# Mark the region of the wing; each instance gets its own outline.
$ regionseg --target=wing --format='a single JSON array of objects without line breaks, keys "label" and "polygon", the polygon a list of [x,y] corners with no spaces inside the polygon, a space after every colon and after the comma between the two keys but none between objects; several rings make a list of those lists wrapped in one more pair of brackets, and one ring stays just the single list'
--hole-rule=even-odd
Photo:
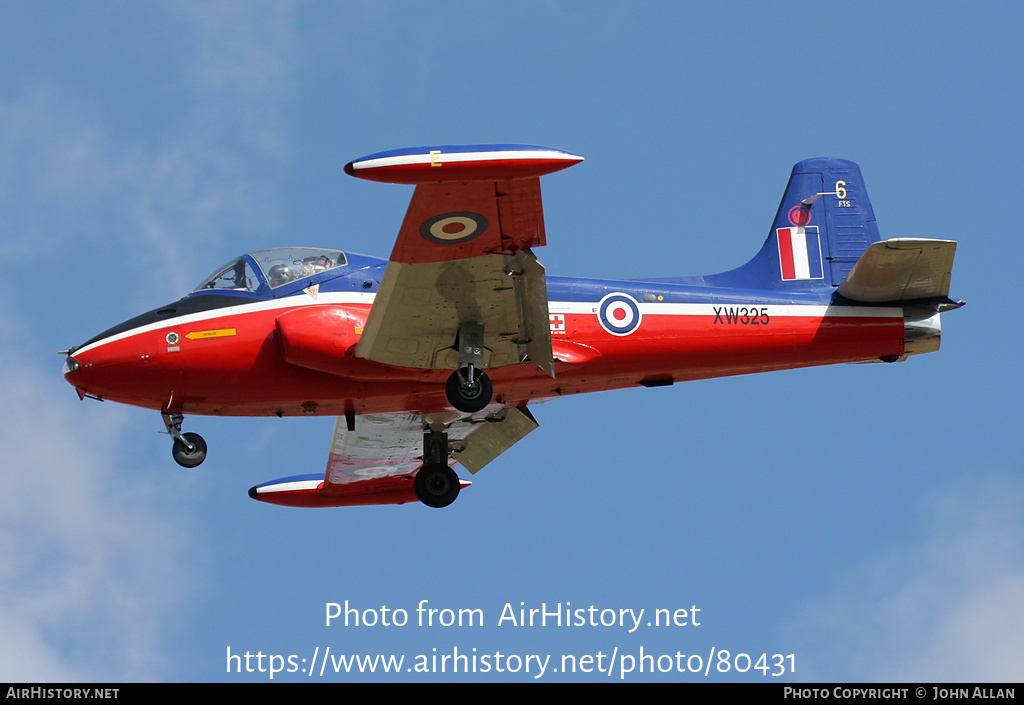
[{"label": "wing", "polygon": [[[255,486],[248,492],[253,499],[288,506],[313,507],[400,504],[416,501],[415,478],[424,463],[421,453],[426,432],[446,433],[451,455],[448,462],[451,467],[460,462],[472,472],[477,471],[538,426],[526,407],[512,407],[495,411],[466,415],[455,412],[422,415],[399,413],[356,416],[351,422],[342,416],[337,420],[326,472],[322,475],[293,476]],[[463,480],[459,483],[463,488],[471,483]]]},{"label": "wing", "polygon": [[531,361],[553,375],[553,366],[544,268],[530,250],[545,243],[539,175],[577,164],[582,158],[547,148],[503,145],[421,148],[373,155],[345,166],[347,173],[372,180],[417,184],[355,355],[387,365],[427,369],[453,369],[466,360],[485,367],[497,367]]},{"label": "wing", "polygon": [[[546,148],[509,145],[493,146],[421,148],[376,154],[345,166],[348,174],[383,182],[417,184],[356,351],[358,357],[389,365],[425,369],[454,369],[463,364],[496,367],[531,361],[553,375],[553,360],[544,270],[530,249],[545,244],[539,176],[576,164],[583,158]],[[481,405],[471,409],[424,414],[392,413],[338,418],[325,474],[289,477],[251,488],[251,498],[291,506],[339,506],[400,503],[429,498],[417,494],[417,481],[437,476],[447,487],[467,485],[448,470],[458,462],[475,473],[538,426],[526,407],[488,410]]]}]

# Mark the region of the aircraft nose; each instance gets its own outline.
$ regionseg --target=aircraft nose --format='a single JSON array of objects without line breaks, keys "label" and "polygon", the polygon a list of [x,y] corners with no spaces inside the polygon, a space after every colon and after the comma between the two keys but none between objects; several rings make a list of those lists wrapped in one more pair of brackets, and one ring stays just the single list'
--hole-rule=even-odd
[{"label": "aircraft nose", "polygon": [[79,397],[114,401],[152,408],[160,408],[171,396],[176,388],[180,392],[181,368],[178,358],[173,355],[162,358],[154,352],[158,349],[158,341],[164,339],[165,332],[144,331],[114,335],[101,335],[85,344],[67,350],[62,372],[64,377],[75,389]]},{"label": "aircraft nose", "polygon": [[74,349],[67,351],[62,351],[66,358],[62,366],[62,373],[66,381],[73,386],[78,394],[80,399],[84,399],[88,395],[84,387],[84,382],[81,378],[82,365],[72,354]]},{"label": "aircraft nose", "polygon": [[88,397],[101,400],[117,388],[117,380],[130,358],[102,344],[103,338],[97,338],[83,345],[75,346],[60,352],[66,356],[62,366],[62,373],[66,381],[74,387],[80,399]]},{"label": "aircraft nose", "polygon": [[71,355],[66,353],[67,357],[62,367],[62,373],[66,378],[71,374],[80,370],[82,365]]}]

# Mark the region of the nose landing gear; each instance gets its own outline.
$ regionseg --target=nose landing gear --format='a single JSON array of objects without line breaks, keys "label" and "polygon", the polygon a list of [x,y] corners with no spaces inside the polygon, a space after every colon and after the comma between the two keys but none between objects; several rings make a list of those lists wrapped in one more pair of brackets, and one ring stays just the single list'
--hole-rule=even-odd
[{"label": "nose landing gear", "polygon": [[181,433],[181,424],[183,420],[183,414],[176,413],[161,413],[168,433],[173,439],[172,455],[177,463],[182,467],[193,468],[201,464],[205,459],[207,452],[207,446],[205,440],[197,433]]}]

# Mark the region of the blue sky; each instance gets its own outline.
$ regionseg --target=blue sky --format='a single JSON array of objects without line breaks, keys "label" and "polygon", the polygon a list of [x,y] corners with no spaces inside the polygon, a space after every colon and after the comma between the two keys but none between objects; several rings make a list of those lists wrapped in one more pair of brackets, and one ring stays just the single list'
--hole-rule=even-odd
[{"label": "blue sky", "polygon": [[[1016,210],[1022,183],[1020,6],[1012,3],[605,3],[375,2],[6,2],[0,36],[0,303],[0,388],[4,393],[0,515],[0,680],[266,681],[269,673],[227,673],[227,650],[310,658],[316,648],[336,654],[550,654],[543,680],[619,681],[621,673],[553,673],[562,655],[795,654],[794,681],[1020,680],[1024,651],[1024,484],[1019,457],[1020,333],[1013,296],[1023,254]],[[155,412],[79,400],[61,377],[59,351],[137,313],[174,300],[233,255],[275,245],[313,245],[383,256],[389,252],[412,190],[347,178],[341,167],[352,158],[404,146],[495,142],[540,143],[583,155],[587,162],[543,180],[549,246],[538,253],[550,273],[618,278],[714,273],[746,262],[762,244],[795,161],[830,155],[860,162],[883,237],[936,237],[960,241],[951,293],[970,305],[944,316],[942,351],[895,365],[842,366],[595,394],[533,408],[541,428],[486,469],[447,511],[414,506],[307,511],[262,505],[247,498],[249,486],[287,474],[320,472],[326,463],[332,419],[186,419],[212,448],[201,469],[179,469]],[[505,604],[622,610],[700,608],[700,624],[683,627],[516,627],[497,624]],[[404,628],[324,626],[325,603],[347,601],[360,609],[408,610]],[[520,672],[276,675],[275,680],[535,680]],[[426,628],[413,624],[421,599],[436,609],[479,609],[484,626]],[[624,675],[624,680],[774,680],[756,671]]]}]

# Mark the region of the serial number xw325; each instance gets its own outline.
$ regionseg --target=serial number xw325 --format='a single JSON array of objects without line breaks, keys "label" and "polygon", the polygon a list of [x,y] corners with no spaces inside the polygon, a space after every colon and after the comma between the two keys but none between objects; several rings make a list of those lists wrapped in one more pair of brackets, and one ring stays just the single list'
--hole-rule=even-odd
[{"label": "serial number xw325", "polygon": [[738,306],[714,306],[713,310],[715,314],[714,324],[768,325],[770,321],[767,306],[758,307]]}]

